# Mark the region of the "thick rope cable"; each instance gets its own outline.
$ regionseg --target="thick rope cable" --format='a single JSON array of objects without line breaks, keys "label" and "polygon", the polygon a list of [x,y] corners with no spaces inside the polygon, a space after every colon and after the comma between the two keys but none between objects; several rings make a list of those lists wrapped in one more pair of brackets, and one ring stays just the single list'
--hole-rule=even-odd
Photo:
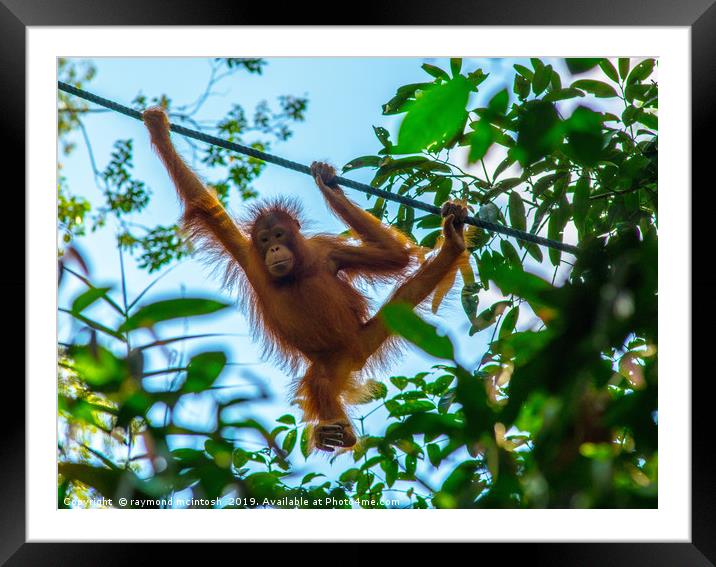
[{"label": "thick rope cable", "polygon": [[[171,123],[170,130],[178,134],[201,141],[306,174],[311,175],[310,167],[240,144],[232,142],[175,124]],[[573,254],[577,254],[578,248],[572,245],[542,237],[536,234],[508,227],[504,225],[487,221],[476,217],[468,217],[464,222],[483,229],[513,237],[520,240],[556,249]],[[439,207],[336,175],[335,180],[337,184],[370,194],[439,216],[441,211]],[[58,88],[63,91],[122,114],[138,120],[143,121],[142,112],[101,97],[58,80]]]}]

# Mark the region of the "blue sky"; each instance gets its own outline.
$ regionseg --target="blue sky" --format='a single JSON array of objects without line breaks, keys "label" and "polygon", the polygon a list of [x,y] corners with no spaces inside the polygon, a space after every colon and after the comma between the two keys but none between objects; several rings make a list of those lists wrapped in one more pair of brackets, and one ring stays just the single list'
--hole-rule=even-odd
[{"label": "blue sky", "polygon": [[[273,104],[279,95],[290,94],[309,98],[306,122],[293,125],[294,135],[289,141],[274,143],[271,152],[298,162],[328,161],[339,167],[357,156],[376,153],[380,146],[371,127],[379,124],[395,134],[401,117],[381,115],[381,105],[390,100],[399,86],[431,79],[419,66],[429,60],[413,58],[271,58],[261,76],[240,72],[216,85],[217,95],[210,98],[196,117],[201,120],[219,120],[235,102],[243,105],[250,117],[255,104],[264,99]],[[300,413],[288,405],[286,388],[292,378],[269,361],[263,361],[256,345],[251,341],[245,318],[238,309],[229,309],[215,317],[191,320],[188,330],[193,333],[228,333],[234,336],[188,342],[183,353],[179,347],[172,362],[159,352],[149,362],[157,368],[168,366],[177,358],[212,349],[226,350],[229,360],[242,364],[225,370],[220,382],[249,390],[247,372],[265,382],[275,394],[273,401],[252,406],[252,415],[270,423],[285,412]],[[177,104],[188,104],[204,91],[210,72],[208,59],[105,58],[93,60],[98,75],[87,87],[92,92],[128,105],[139,91],[150,97],[165,93]],[[172,184],[150,145],[142,123],[112,112],[87,115],[84,121],[98,166],[101,170],[108,160],[115,139],[134,139],[134,175],[146,183],[153,192],[150,206],[131,220],[151,226],[176,222],[180,211]],[[270,164],[255,185],[262,197],[278,194],[299,195],[316,231],[341,232],[346,228],[330,214],[311,178]],[[163,278],[146,296],[144,301],[180,294],[230,298],[209,268],[197,259],[186,259]],[[426,316],[453,339],[460,363],[472,369],[486,349],[492,329],[468,337],[469,324],[457,296],[443,305],[437,316]],[[115,241],[116,227],[110,219],[106,227],[78,241],[91,266],[93,278],[99,284],[119,284],[119,261]],[[100,194],[94,180],[86,146],[78,133],[73,134],[78,147],[69,157],[59,156],[70,192],[98,203]],[[491,74],[474,100],[476,104],[490,97],[511,81],[514,60],[465,60],[463,68],[470,71],[478,67]],[[388,374],[411,376],[438,362],[410,346]],[[179,414],[187,423],[211,425],[206,421],[212,401],[206,396],[197,396],[182,405]],[[129,301],[156,277],[137,268],[133,259],[125,258]],[[383,410],[375,412],[365,423],[370,433],[379,434],[386,423]],[[160,336],[177,336],[187,331],[184,321],[163,324],[159,329]],[[68,282],[61,291],[59,305],[65,307],[83,286]],[[91,315],[111,323],[114,313],[97,305]],[[68,325],[68,319],[60,316],[60,341],[76,330]],[[190,146],[178,136],[173,135],[179,151],[190,159]],[[358,181],[369,181],[372,175],[367,169],[348,174]],[[348,189],[348,195],[362,205],[367,205],[366,197]],[[146,385],[165,388],[166,378],[160,376]],[[192,164],[209,179],[217,176],[196,162]],[[389,290],[377,289],[374,298],[380,303]],[[432,59],[428,62],[448,69],[448,60]],[[232,211],[241,212],[240,199],[231,199]],[[360,406],[356,415],[372,410],[375,406]],[[315,470],[315,464],[309,461],[308,468]],[[115,288],[115,297],[120,298],[120,290]]]}]

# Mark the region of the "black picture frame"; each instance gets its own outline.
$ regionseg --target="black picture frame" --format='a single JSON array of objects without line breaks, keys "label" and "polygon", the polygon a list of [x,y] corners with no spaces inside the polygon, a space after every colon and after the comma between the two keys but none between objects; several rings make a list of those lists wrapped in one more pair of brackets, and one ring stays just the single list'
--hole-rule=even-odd
[{"label": "black picture frame", "polygon": [[[687,26],[691,29],[692,69],[692,185],[692,259],[708,262],[711,243],[709,209],[704,199],[714,187],[708,136],[714,129],[716,74],[716,5],[713,0],[651,1],[627,0],[546,0],[486,2],[463,0],[439,3],[422,0],[391,0],[373,4],[362,3],[350,12],[350,25],[440,25]],[[302,3],[282,3],[280,10],[267,10],[262,3],[173,0],[126,0],[117,3],[106,0],[0,0],[0,82],[3,86],[0,117],[5,148],[2,152],[6,199],[25,183],[24,169],[18,166],[30,158],[25,152],[25,34],[27,26],[106,25],[281,25],[298,23],[340,25],[339,6],[315,8]],[[692,539],[690,543],[650,543],[490,544],[504,561],[530,565],[605,565],[696,566],[716,563],[716,506],[715,471],[709,448],[713,446],[708,419],[711,403],[708,374],[692,368]],[[148,563],[156,557],[166,561],[185,553],[182,545],[25,543],[25,403],[25,386],[19,369],[4,376],[0,451],[3,480],[0,484],[0,559],[10,565],[79,565]],[[7,321],[21,321],[20,302],[11,300],[25,293],[24,268],[26,260],[24,248],[9,245],[8,235],[24,234],[24,215],[33,211],[17,198],[13,203],[13,215],[19,227],[6,228],[5,258],[7,269],[0,283]],[[692,275],[692,294],[702,299],[696,320],[708,320],[714,309],[706,294],[713,289],[714,279],[703,272]],[[27,352],[24,329],[10,331],[3,343],[8,352]],[[682,330],[693,334],[692,353],[707,353],[709,334],[696,332],[696,327]],[[370,547],[352,542],[347,556],[365,563],[371,555]],[[688,381],[691,353],[683,353],[684,375],[665,378]],[[218,549],[214,544],[206,559],[215,562]],[[19,408],[19,415],[10,414],[11,407]],[[493,546],[510,546],[507,552]],[[315,553],[328,556],[320,547]]]}]

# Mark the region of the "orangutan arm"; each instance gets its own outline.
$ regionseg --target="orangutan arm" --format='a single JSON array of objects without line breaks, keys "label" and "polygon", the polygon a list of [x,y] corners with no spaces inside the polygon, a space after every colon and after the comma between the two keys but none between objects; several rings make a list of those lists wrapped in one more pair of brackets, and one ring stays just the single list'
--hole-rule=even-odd
[{"label": "orangutan arm", "polygon": [[193,237],[207,241],[210,245],[218,244],[246,269],[247,266],[247,254],[249,242],[226,211],[214,193],[205,187],[199,178],[186,164],[176,150],[170,139],[169,121],[164,110],[160,106],[146,110],[143,114],[143,118],[150,135],[152,144],[165,166],[184,205],[184,223]]}]

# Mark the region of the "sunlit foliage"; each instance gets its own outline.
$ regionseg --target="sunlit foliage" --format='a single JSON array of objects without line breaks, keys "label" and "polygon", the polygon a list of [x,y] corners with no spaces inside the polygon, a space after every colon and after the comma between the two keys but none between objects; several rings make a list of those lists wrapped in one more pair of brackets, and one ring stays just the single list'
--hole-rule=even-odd
[{"label": "sunlit foliage", "polygon": [[[481,218],[579,245],[578,257],[469,228],[469,258],[454,281],[472,334],[489,335],[488,347],[475,369],[458,364],[454,344],[414,313],[395,304],[384,311],[385,324],[441,362],[414,376],[386,376],[357,421],[378,410],[386,413],[386,429],[362,437],[352,454],[334,459],[331,477],[293,472],[311,466],[307,430],[290,412],[269,425],[252,418],[236,419],[232,408],[247,408],[270,395],[258,384],[251,395],[228,396],[214,385],[231,362],[221,350],[195,354],[186,364],[165,369],[145,369],[146,352],[166,346],[165,337],[140,345],[133,337],[167,319],[200,317],[225,308],[224,302],[198,297],[119,303],[110,288],[98,286],[72,266],[77,254],[61,257],[61,274],[82,279],[87,287],[65,310],[82,330],[74,342],[60,346],[60,475],[58,503],[95,493],[111,499],[146,499],[145,507],[168,507],[179,494],[207,499],[204,507],[403,507],[428,508],[657,507],[657,215],[658,93],[656,61],[591,58],[547,63],[539,59],[515,65],[510,85],[501,85],[466,61],[452,59],[447,70],[425,63],[426,82],[400,86],[382,113],[403,116],[395,141],[385,127],[374,126],[379,149],[345,164],[343,171],[373,168],[372,186],[438,204],[460,198]],[[131,143],[118,141],[113,159],[100,176],[109,214],[125,215],[146,205],[150,191],[131,175]],[[222,136],[237,140],[250,129],[285,140],[287,123],[303,119],[306,101],[286,97],[275,114],[260,105],[251,121],[239,106],[216,126]],[[429,250],[439,244],[440,218],[401,206],[394,218],[382,199],[373,199],[369,210]],[[122,246],[141,249],[140,264],[152,272],[180,257],[183,244],[171,227],[156,227],[143,237],[122,233]],[[212,148],[202,156],[207,165],[228,166],[228,177],[213,181],[220,195],[254,196],[251,184],[264,165]],[[193,431],[175,422],[175,407],[196,394],[212,398],[212,427]],[[84,234],[85,218],[98,214],[60,188],[60,221],[69,241]],[[114,323],[94,321],[85,311],[100,300],[117,312]],[[218,68],[261,73],[259,60],[226,60],[216,64]],[[174,376],[169,389],[148,389],[148,379],[162,371]],[[201,449],[177,448],[171,439],[184,435],[204,443]],[[263,445],[249,449],[241,434],[250,431]],[[77,128],[79,107],[60,130]],[[144,447],[144,454],[127,459],[131,445]],[[65,67],[79,83],[92,78]],[[99,436],[106,441],[103,452],[89,441]],[[493,95],[484,100],[477,95],[487,87]],[[554,278],[540,276],[548,267]]]}]

